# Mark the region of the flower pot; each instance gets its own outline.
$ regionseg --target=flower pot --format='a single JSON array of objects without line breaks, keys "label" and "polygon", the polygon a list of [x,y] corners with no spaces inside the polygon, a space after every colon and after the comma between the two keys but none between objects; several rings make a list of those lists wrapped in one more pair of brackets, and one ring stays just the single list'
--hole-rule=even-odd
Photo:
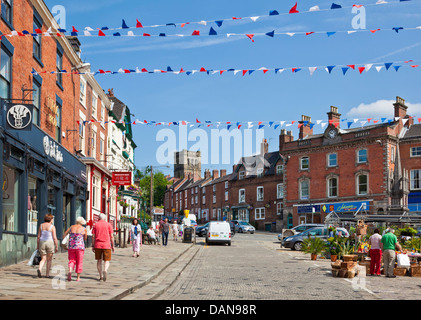
[{"label": "flower pot", "polygon": [[311,260],[317,260],[317,254],[312,253],[311,256]]},{"label": "flower pot", "polygon": [[331,257],[330,257],[332,262],[335,262],[337,259],[337,255],[331,255]]}]

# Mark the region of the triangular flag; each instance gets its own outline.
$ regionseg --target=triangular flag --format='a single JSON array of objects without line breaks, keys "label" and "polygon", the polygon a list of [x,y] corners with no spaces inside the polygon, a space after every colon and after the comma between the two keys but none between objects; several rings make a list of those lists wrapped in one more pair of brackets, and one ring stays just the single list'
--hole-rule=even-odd
[{"label": "triangular flag", "polygon": [[272,37],[274,37],[275,31],[274,30],[272,31],[265,34],[266,35]]},{"label": "triangular flag", "polygon": [[399,30],[403,30],[403,27],[393,27],[395,28],[391,28],[397,32],[395,33],[399,33]]},{"label": "triangular flag", "polygon": [[385,63],[385,67],[387,71],[393,63]]},{"label": "triangular flag", "polygon": [[346,65],[349,67],[353,69],[354,71],[355,69],[355,65]]},{"label": "triangular flag", "polygon": [[306,32],[306,35],[309,35],[315,33],[313,32]]},{"label": "triangular flag", "polygon": [[347,123],[348,125],[348,129],[349,129],[353,122],[349,122]]},{"label": "triangular flag", "polygon": [[330,74],[333,69],[335,66],[327,66],[326,68],[329,74]]},{"label": "triangular flag", "polygon": [[122,21],[122,29],[129,29],[129,27],[126,23],[124,19]]},{"label": "triangular flag", "polygon": [[247,37],[253,42],[255,41],[253,39],[254,35],[254,34],[246,34]]},{"label": "triangular flag", "polygon": [[361,74],[365,69],[365,67],[358,67],[358,69],[360,73]]},{"label": "triangular flag", "polygon": [[373,64],[366,64],[365,67],[366,72],[368,72],[371,68]]},{"label": "triangular flag", "polygon": [[330,37],[330,36],[335,34],[337,32],[327,32],[327,36]]},{"label": "triangular flag", "polygon": [[337,9],[342,8],[342,6],[334,3],[332,3],[331,8],[332,9]]},{"label": "triangular flag", "polygon": [[309,70],[311,77],[313,74],[317,69],[317,67],[309,67]]},{"label": "triangular flag", "polygon": [[194,30],[192,34],[192,36],[199,36],[200,35],[200,31],[198,30]]},{"label": "triangular flag", "polygon": [[402,66],[392,66],[395,68],[395,69],[397,73],[398,69]]},{"label": "triangular flag", "polygon": [[377,72],[381,72],[379,71],[384,67],[380,66],[376,66],[375,69],[376,67]]},{"label": "triangular flag", "polygon": [[261,17],[257,16],[254,16],[256,17],[250,17],[250,19],[254,22],[255,22]]},{"label": "triangular flag", "polygon": [[214,27],[211,27],[209,33],[209,35],[217,35],[217,32],[212,28]]},{"label": "triangular flag", "polygon": [[269,16],[278,15],[279,15],[278,11],[276,10],[272,10],[269,12]]},{"label": "triangular flag", "polygon": [[105,34],[100,30],[99,29],[98,36],[105,36]]},{"label": "triangular flag", "polygon": [[197,23],[205,26],[207,25],[207,22],[205,21],[201,21]]},{"label": "triangular flag", "polygon": [[345,75],[349,68],[350,67],[342,67],[343,76],[344,75]]},{"label": "triangular flag", "polygon": [[136,20],[136,28],[143,28],[143,26],[139,20],[137,18]]},{"label": "triangular flag", "polygon": [[243,70],[242,73],[243,77],[247,72],[248,70]]},{"label": "triangular flag", "polygon": [[301,68],[292,68],[292,72],[295,73],[301,70]]},{"label": "triangular flag", "polygon": [[314,6],[309,9],[310,12],[315,11],[320,11],[320,9],[318,5]]},{"label": "triangular flag", "polygon": [[223,20],[219,20],[221,21],[215,21],[215,22],[219,28],[220,27],[221,27],[223,23]]},{"label": "triangular flag", "polygon": [[297,1],[296,4],[291,8],[289,12],[290,14],[295,13],[299,13],[299,11],[297,9]]}]

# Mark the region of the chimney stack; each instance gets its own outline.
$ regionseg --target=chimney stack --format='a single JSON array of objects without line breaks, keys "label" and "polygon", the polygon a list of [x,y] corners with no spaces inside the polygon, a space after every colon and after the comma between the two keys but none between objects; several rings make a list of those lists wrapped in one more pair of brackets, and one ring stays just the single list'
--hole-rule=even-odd
[{"label": "chimney stack", "polygon": [[267,139],[263,139],[262,143],[261,144],[261,155],[263,155],[267,153],[268,153],[268,144]]},{"label": "chimney stack", "polygon": [[205,173],[204,175],[205,179],[209,179],[211,176],[211,174],[208,168],[207,170],[206,168]]},{"label": "chimney stack", "polygon": [[405,104],[405,100],[402,98],[398,96],[396,98],[396,103],[394,103],[394,115],[395,117],[399,117],[402,119],[406,117],[408,108]]},{"label": "chimney stack", "polygon": [[304,124],[300,127],[299,135],[299,139],[302,139],[308,135],[313,135],[313,125],[311,122],[311,117],[303,115],[301,121],[299,121],[300,124]]},{"label": "chimney stack", "polygon": [[329,122],[329,125],[334,125],[335,127],[339,127],[340,122],[340,118],[341,114],[338,113],[338,108],[334,106],[331,106],[330,108],[330,112],[327,113]]},{"label": "chimney stack", "polygon": [[283,150],[284,143],[285,144],[293,141],[293,138],[292,131],[288,131],[287,133],[286,129],[282,129],[279,138],[279,151]]},{"label": "chimney stack", "polygon": [[219,171],[217,170],[213,170],[212,173],[212,180],[219,178]]},{"label": "chimney stack", "polygon": [[221,169],[220,172],[220,177],[222,177],[226,176],[226,169]]}]

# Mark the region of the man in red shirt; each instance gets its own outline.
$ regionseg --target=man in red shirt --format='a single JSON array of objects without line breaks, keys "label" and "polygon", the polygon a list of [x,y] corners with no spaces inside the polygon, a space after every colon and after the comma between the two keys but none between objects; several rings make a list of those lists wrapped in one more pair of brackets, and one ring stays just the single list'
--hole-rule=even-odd
[{"label": "man in red shirt", "polygon": [[[114,252],[114,243],[113,230],[110,224],[106,220],[106,214],[99,214],[99,220],[94,226],[92,232],[93,237],[92,239],[93,243],[92,247],[95,254],[95,258],[97,261],[97,268],[100,276],[100,280],[106,281],[107,276],[107,272],[110,264],[111,258],[111,251]],[[102,273],[102,262],[104,259],[104,270]]]}]

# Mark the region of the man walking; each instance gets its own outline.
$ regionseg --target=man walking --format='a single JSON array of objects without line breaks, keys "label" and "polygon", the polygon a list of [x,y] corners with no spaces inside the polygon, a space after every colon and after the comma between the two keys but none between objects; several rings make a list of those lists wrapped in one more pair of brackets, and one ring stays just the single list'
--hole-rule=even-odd
[{"label": "man walking", "polygon": [[[110,223],[106,221],[106,214],[99,214],[99,220],[94,226],[92,231],[93,239],[93,250],[95,254],[95,258],[97,261],[97,268],[100,276],[100,280],[106,281],[107,277],[107,274],[111,259],[111,251],[114,252],[114,243],[113,230]],[[102,271],[102,261],[104,261],[104,271]]]},{"label": "man walking", "polygon": [[168,218],[165,218],[165,220],[163,224],[162,225],[162,240],[163,246],[167,246],[169,231],[170,227],[168,222]]},{"label": "man walking", "polygon": [[386,277],[391,278],[395,278],[394,272],[395,260],[395,248],[402,252],[402,248],[398,242],[397,238],[394,234],[394,230],[390,228],[388,232],[382,237],[381,241],[383,249],[384,265],[384,273]]}]

